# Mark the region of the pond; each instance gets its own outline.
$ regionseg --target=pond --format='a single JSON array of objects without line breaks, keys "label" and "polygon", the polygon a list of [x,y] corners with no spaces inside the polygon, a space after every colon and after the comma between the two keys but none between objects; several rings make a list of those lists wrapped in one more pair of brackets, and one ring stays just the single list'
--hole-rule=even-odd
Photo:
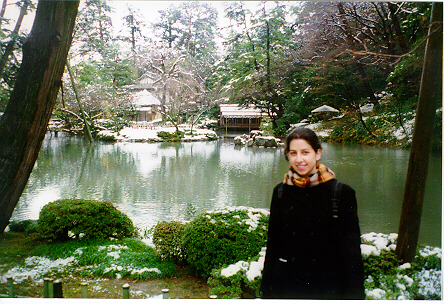
[{"label": "pond", "polygon": [[[49,202],[62,198],[75,198],[92,199],[111,202],[130,217],[136,226],[142,229],[149,228],[162,220],[190,220],[199,213],[227,206],[245,206],[269,209],[273,187],[281,181],[289,166],[284,156],[282,148],[274,149],[235,147],[232,139],[224,138],[217,141],[184,143],[95,143],[91,146],[80,138],[47,136],[44,141],[37,162],[11,220],[37,219],[41,208]],[[398,228],[410,150],[389,148],[323,143],[322,162],[334,170],[339,180],[352,186],[356,191],[361,232],[397,233]],[[441,247],[442,181],[442,155],[431,153],[419,242]]]}]

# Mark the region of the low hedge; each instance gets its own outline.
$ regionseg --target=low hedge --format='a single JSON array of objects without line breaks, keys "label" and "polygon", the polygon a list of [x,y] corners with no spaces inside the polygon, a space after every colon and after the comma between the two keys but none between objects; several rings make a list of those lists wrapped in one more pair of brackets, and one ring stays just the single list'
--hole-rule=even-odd
[{"label": "low hedge", "polygon": [[136,235],[136,229],[130,219],[123,213],[115,208],[111,203],[92,200],[74,199],[63,199],[45,205],[41,211],[38,223],[38,231],[44,239],[50,242],[57,241],[65,241],[71,238],[96,239],[103,239],[111,237],[119,238],[128,237],[132,237]]}]

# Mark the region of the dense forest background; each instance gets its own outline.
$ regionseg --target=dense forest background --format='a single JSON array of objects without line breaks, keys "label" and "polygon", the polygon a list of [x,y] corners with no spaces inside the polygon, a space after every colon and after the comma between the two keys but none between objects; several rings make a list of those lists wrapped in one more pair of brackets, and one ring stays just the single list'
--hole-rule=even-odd
[{"label": "dense forest background", "polygon": [[[311,111],[324,104],[340,109],[344,116],[333,124],[330,139],[341,142],[400,145],[405,146],[410,143],[393,134],[394,127],[409,133],[417,104],[432,2],[259,2],[255,9],[251,9],[243,2],[224,2],[225,25],[218,24],[218,11],[212,2],[174,2],[166,9],[160,11],[158,20],[145,20],[139,10],[129,2],[122,20],[117,21],[121,30],[116,33],[110,0],[85,0],[81,5],[69,58],[73,77],[66,71],[54,116],[72,125],[85,122],[94,130],[98,127],[97,119],[106,120],[105,127],[116,130],[129,124],[128,117],[136,112],[130,98],[130,86],[143,79],[151,78],[154,92],[163,105],[168,118],[177,122],[195,118],[203,113],[216,118],[220,103],[254,104],[269,116],[272,133],[283,136],[290,126],[310,117]],[[28,0],[22,0],[9,4],[4,0],[0,14],[1,55],[0,62],[0,113],[5,109],[21,60],[21,48],[28,32],[20,30],[23,17],[37,5]],[[442,107],[436,114],[434,146],[438,150],[442,144]],[[18,6],[22,17],[17,18],[14,25],[8,23],[7,13],[10,5]],[[371,114],[362,112],[362,108],[371,106]],[[72,83],[77,87],[78,100]],[[147,28],[152,35],[145,35]]]}]

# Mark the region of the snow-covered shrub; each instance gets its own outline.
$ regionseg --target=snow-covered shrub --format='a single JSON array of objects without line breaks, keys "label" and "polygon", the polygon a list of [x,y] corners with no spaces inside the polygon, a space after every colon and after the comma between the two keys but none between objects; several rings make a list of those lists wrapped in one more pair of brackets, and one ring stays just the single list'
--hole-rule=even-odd
[{"label": "snow-covered shrub", "polygon": [[176,262],[182,262],[184,259],[184,251],[182,245],[182,241],[185,230],[186,224],[178,221],[166,222],[168,221],[159,222],[154,228],[152,241],[153,240],[156,250],[162,259],[171,261]]},{"label": "snow-covered shrub", "polygon": [[38,231],[44,239],[50,242],[55,241],[65,241],[71,238],[82,239],[102,239],[110,237],[115,237],[119,238],[128,237],[132,237],[136,235],[136,229],[131,220],[125,214],[118,210],[110,203],[91,200],[75,199],[63,199],[49,203],[42,208],[38,222]]},{"label": "snow-covered shrub", "polygon": [[255,257],[251,258],[248,262],[242,260],[235,263],[212,271],[209,280],[208,278],[209,291],[211,295],[217,295],[218,298],[223,298],[230,299],[234,298],[257,297],[261,297],[260,287],[265,256],[265,247],[263,247],[260,253]]},{"label": "snow-covered shrub", "polygon": [[365,277],[366,299],[407,300],[434,300],[441,299],[441,249],[427,246],[420,248],[414,262],[401,264],[396,258],[395,254],[397,234],[368,233],[361,236],[362,242],[361,249],[363,256]]},{"label": "snow-covered shrub", "polygon": [[209,276],[212,270],[225,264],[229,264],[241,260],[246,260],[251,257],[257,255],[261,248],[266,245],[269,212],[265,210],[243,207],[232,207],[204,213],[200,215],[188,224],[185,230],[184,241],[184,247],[187,258],[187,260],[197,273],[204,276]]}]

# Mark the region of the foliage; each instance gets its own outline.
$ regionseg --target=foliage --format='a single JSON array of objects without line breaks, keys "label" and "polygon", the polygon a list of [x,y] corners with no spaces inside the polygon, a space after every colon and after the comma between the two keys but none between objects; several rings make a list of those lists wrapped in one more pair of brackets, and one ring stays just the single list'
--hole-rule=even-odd
[{"label": "foliage", "polygon": [[443,121],[442,112],[442,108],[438,110],[437,109],[437,114],[435,119],[434,130],[432,137],[432,141],[431,146],[432,146],[432,150],[438,151],[442,151],[443,146],[442,143],[442,136],[443,124],[442,126]]},{"label": "foliage", "polygon": [[160,22],[154,23],[153,27],[156,33],[156,36],[160,38],[165,47],[169,48],[173,48],[182,52],[188,53],[193,57],[203,57],[209,49],[215,49],[215,44],[217,12],[210,3],[188,2],[184,2],[177,6],[171,5],[165,10],[159,11],[160,15]]},{"label": "foliage", "polygon": [[111,35],[112,21],[110,16],[112,9],[104,0],[86,0],[85,4],[78,14],[75,33],[74,40],[80,43],[80,54],[84,55],[90,53],[99,52],[102,56],[106,55],[107,48],[106,45],[111,39]]},{"label": "foliage", "polygon": [[49,242],[58,241],[67,241],[70,237],[78,239],[92,239],[96,238],[101,239],[112,237],[121,238],[135,236],[136,230],[132,222],[127,216],[117,209],[110,202],[101,202],[92,200],[74,199],[64,199],[53,202],[46,205],[42,208],[38,222],[38,231],[42,237]]},{"label": "foliage", "polygon": [[117,278],[126,277],[135,280],[142,280],[165,277],[170,277],[176,275],[176,268],[174,264],[170,262],[162,262],[160,258],[156,253],[154,249],[137,239],[124,238],[119,240],[110,238],[112,239],[83,239],[79,241],[74,240],[70,240],[60,243],[45,243],[37,247],[32,253],[38,256],[47,257],[53,260],[75,257],[76,262],[83,270],[81,271],[84,276],[98,276],[110,278]]},{"label": "foliage", "polygon": [[197,274],[208,277],[213,269],[224,264],[229,264],[242,259],[247,259],[251,256],[255,256],[266,243],[266,233],[268,225],[268,212],[263,210],[241,207],[229,208],[203,213],[189,223],[186,228],[183,240],[187,260]]},{"label": "foliage", "polygon": [[440,248],[433,248],[429,246],[419,246],[417,254],[414,262],[401,264],[397,259],[395,255],[396,241],[395,234],[388,235],[376,234],[372,233],[369,239],[363,234],[363,246],[368,246],[364,251],[371,247],[372,251],[363,253],[364,270],[366,279],[365,284],[367,299],[377,299],[400,300],[404,299],[421,300],[436,300],[441,299],[441,260],[442,254]]},{"label": "foliage", "polygon": [[[397,260],[394,251],[396,247],[396,234],[386,235],[382,234],[371,233],[362,235],[362,245],[365,281],[366,299],[441,300],[441,264],[442,252],[440,248],[427,246],[420,246],[414,262],[402,264]],[[210,294],[215,294],[220,298],[260,297],[261,273],[263,266],[265,254],[265,247],[260,254],[246,261],[239,260],[230,265],[225,265],[212,271],[208,283],[210,287]]]},{"label": "foliage", "polygon": [[221,269],[213,269],[207,282],[209,286],[209,290],[211,295],[215,295],[219,298],[224,299],[237,299],[241,298],[242,294],[242,287],[243,273],[239,271],[235,274],[228,277],[221,275]]},{"label": "foliage", "polygon": [[[2,5],[2,12],[0,26],[0,48],[1,52],[0,61],[0,112],[4,111],[10,94],[15,84],[18,72],[21,62],[21,51],[29,33],[23,26],[28,21],[27,19],[31,12],[35,11],[36,4],[27,0],[25,1],[18,1],[14,3],[10,3],[4,2]],[[18,17],[15,12],[9,10],[14,8],[13,7],[20,12]]]},{"label": "foliage", "polygon": [[295,7],[276,2],[274,6],[263,2],[261,9],[254,13],[245,8],[243,3],[234,3],[229,5],[226,10],[226,15],[230,20],[230,35],[226,42],[228,50],[227,54],[222,60],[218,62],[213,75],[209,81],[213,87],[217,87],[223,96],[229,98],[230,102],[242,104],[254,104],[268,115],[275,128],[277,124],[276,120],[281,118],[284,112],[284,104],[288,96],[283,93],[285,86],[294,79],[289,75],[294,68],[295,60],[293,50],[298,48],[299,44],[297,40],[292,39],[293,30],[291,20],[296,10]]},{"label": "foliage", "polygon": [[261,297],[260,287],[261,283],[261,272],[265,257],[265,246],[258,255],[249,259],[246,261],[239,261],[235,264],[229,265],[225,265],[221,268],[215,269],[214,268],[208,281],[210,289],[210,294],[218,295],[218,298],[230,299],[235,298],[254,297],[258,298]]},{"label": "foliage", "polygon": [[185,133],[181,131],[176,131],[172,133],[165,131],[159,131],[156,135],[165,141],[170,141],[172,142],[179,141],[184,137]]},{"label": "foliage", "polygon": [[389,104],[391,106],[400,110],[398,111],[414,110],[418,99],[422,69],[423,65],[423,56],[409,56],[398,63],[387,78],[388,88],[394,97]]},{"label": "foliage", "polygon": [[[384,109],[379,112],[373,112],[363,118],[367,127],[371,130],[373,135],[370,135],[364,127],[362,123],[356,115],[349,115],[343,119],[336,121],[336,124],[332,128],[329,138],[330,140],[338,142],[356,144],[383,145],[389,145],[406,147],[411,143],[414,120],[415,116],[414,112],[396,113],[390,112],[390,110]],[[402,126],[400,123],[400,118],[403,122]]]},{"label": "foliage", "polygon": [[130,126],[131,121],[129,119],[121,117],[113,116],[111,118],[106,120],[103,124],[104,127],[108,130],[114,131],[117,132],[121,130],[126,127]]},{"label": "foliage", "polygon": [[32,233],[36,231],[38,226],[38,221],[34,220],[24,220],[22,221],[11,221],[9,225],[9,230],[15,232],[19,232]]},{"label": "foliage", "polygon": [[178,221],[166,222],[168,221],[164,221],[157,224],[154,228],[153,235],[152,239],[158,253],[162,259],[171,261],[177,263],[183,262],[185,260],[184,251],[182,244],[182,240],[184,235],[186,224]]},{"label": "foliage", "polygon": [[[127,7],[122,34],[115,36],[112,32],[112,8],[104,1],[87,0],[78,15],[74,41],[80,46],[71,52],[73,57],[80,55],[83,59],[74,67],[83,106],[90,118],[103,112],[106,119],[108,112],[120,117],[108,122],[108,129],[117,130],[128,123],[113,111],[123,100],[115,90],[131,84],[141,76],[154,75],[155,85],[164,103],[168,94],[171,104],[167,119],[174,121],[187,111],[187,103],[193,101],[206,106],[211,102],[219,103],[223,100],[240,103],[254,103],[271,116],[274,135],[282,135],[293,124],[309,117],[311,110],[325,103],[343,110],[384,89],[394,95],[388,105],[392,113],[414,110],[419,87],[425,42],[431,9],[431,2],[380,3],[364,2],[345,2],[341,4],[344,12],[340,12],[336,2],[260,3],[254,12],[241,2],[227,3],[224,13],[230,24],[226,29],[229,34],[223,42],[226,51],[221,59],[216,53],[217,12],[211,4],[194,2],[174,4],[159,12],[159,19],[151,25],[155,37],[152,43],[142,44],[136,34],[140,34],[144,42],[150,41],[142,36],[143,28],[148,26],[135,9]],[[4,85],[0,95],[0,112],[7,101],[11,84],[15,80],[16,63],[11,60],[3,76]],[[64,85],[63,108],[78,114],[77,106],[70,88]],[[64,113],[67,125],[79,130],[83,128],[81,120]],[[131,43],[131,53],[121,46],[121,40]],[[20,34],[16,47],[17,51],[21,48],[25,35]],[[3,44],[7,43],[8,30],[2,29]],[[351,45],[346,35],[359,38]],[[352,56],[349,51],[362,52]],[[414,51],[408,56],[403,56],[409,51]],[[364,67],[359,71],[358,62]],[[372,141],[369,136],[364,141]]]}]

